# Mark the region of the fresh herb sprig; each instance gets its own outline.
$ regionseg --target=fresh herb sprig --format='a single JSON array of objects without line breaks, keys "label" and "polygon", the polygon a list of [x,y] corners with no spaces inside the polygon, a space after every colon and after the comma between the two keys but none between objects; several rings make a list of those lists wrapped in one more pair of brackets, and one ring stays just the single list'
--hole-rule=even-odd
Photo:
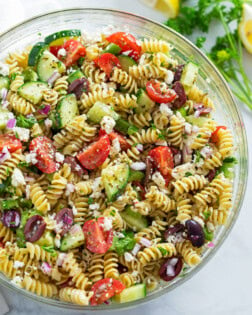
[{"label": "fresh herb sprig", "polygon": [[[238,34],[238,26],[241,19],[243,0],[198,0],[194,6],[185,5],[186,1],[182,1],[179,16],[173,19],[169,19],[165,24],[182,34],[190,37],[195,29],[205,33],[209,32],[212,21],[218,21],[222,25],[225,35],[216,38],[216,41],[207,54],[217,67],[229,84],[235,96],[252,110],[252,82],[248,77],[245,71],[243,63],[243,54],[241,41]],[[206,37],[201,36],[196,39],[196,43],[201,49],[206,41]]]}]

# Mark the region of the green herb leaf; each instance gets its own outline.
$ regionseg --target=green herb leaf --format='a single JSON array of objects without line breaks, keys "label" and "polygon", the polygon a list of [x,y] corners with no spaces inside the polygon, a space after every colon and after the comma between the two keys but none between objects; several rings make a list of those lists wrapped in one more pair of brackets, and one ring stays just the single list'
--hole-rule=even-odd
[{"label": "green herb leaf", "polygon": [[168,254],[167,250],[162,247],[158,247],[158,248],[160,251],[162,255],[162,256],[166,256]]},{"label": "green herb leaf", "polygon": [[52,257],[56,257],[57,256],[57,252],[54,247],[50,245],[51,246],[47,246],[43,245],[42,247],[41,245],[41,248],[50,253]]},{"label": "green herb leaf", "polygon": [[90,197],[88,199],[88,204],[90,205],[94,203],[94,199]]},{"label": "green herb leaf", "polygon": [[114,236],[112,245],[110,249],[116,251],[118,255],[122,255],[127,251],[129,251],[133,249],[136,243],[135,239],[134,238],[134,233],[131,231],[123,231],[122,233],[124,236],[124,238],[120,238],[116,236]]},{"label": "green herb leaf", "polygon": [[194,175],[190,172],[186,172],[185,175],[185,177],[188,177]]},{"label": "green herb leaf", "polygon": [[19,115],[18,117],[17,115],[17,120],[16,124],[18,127],[27,128],[29,129],[33,127],[33,126],[36,122],[35,116],[34,118],[33,116],[27,117],[22,116],[24,115]]}]

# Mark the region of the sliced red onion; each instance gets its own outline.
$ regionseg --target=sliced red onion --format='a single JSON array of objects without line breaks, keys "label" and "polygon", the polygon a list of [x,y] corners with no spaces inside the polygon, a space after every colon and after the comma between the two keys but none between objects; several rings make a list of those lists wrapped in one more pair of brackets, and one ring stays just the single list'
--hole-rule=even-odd
[{"label": "sliced red onion", "polygon": [[138,253],[141,248],[141,245],[137,243],[136,243],[134,247],[131,252],[134,256]]},{"label": "sliced red onion", "polygon": [[66,260],[67,254],[63,253],[60,253],[58,256],[57,261],[56,262],[57,266],[62,266],[64,262],[65,258]]},{"label": "sliced red onion", "polygon": [[207,245],[207,247],[211,248],[215,247],[215,246],[213,242],[209,242]]},{"label": "sliced red onion", "polygon": [[146,247],[150,247],[152,245],[151,241],[146,238],[142,237],[140,240],[140,244],[141,244]]},{"label": "sliced red onion", "polygon": [[201,116],[202,115],[204,115],[210,113],[212,110],[212,108],[206,107],[202,104],[194,104],[194,108],[196,111],[194,112],[194,116],[197,118]]},{"label": "sliced red onion", "polygon": [[10,118],[12,119],[9,119],[6,125],[7,128],[12,129],[16,126],[16,119],[14,118]]},{"label": "sliced red onion", "polygon": [[54,71],[52,75],[50,76],[48,80],[47,79],[48,84],[53,85],[54,82],[59,78],[60,78],[61,75],[58,73],[60,72]]},{"label": "sliced red onion", "polygon": [[11,157],[10,153],[1,153],[0,156],[0,164],[4,163],[3,162]]},{"label": "sliced red onion", "polygon": [[9,91],[5,88],[2,88],[1,91],[1,98],[3,102],[6,101],[7,96],[8,92]]},{"label": "sliced red onion", "polygon": [[45,105],[43,108],[38,110],[39,113],[41,114],[48,115],[49,111],[50,111],[51,107],[50,105]]},{"label": "sliced red onion", "polygon": [[142,152],[143,150],[144,149],[142,144],[138,144],[137,143],[136,148],[139,152]]},{"label": "sliced red onion", "polygon": [[43,262],[41,265],[41,269],[43,272],[44,273],[49,275],[51,272],[52,268],[50,264],[46,262]]}]

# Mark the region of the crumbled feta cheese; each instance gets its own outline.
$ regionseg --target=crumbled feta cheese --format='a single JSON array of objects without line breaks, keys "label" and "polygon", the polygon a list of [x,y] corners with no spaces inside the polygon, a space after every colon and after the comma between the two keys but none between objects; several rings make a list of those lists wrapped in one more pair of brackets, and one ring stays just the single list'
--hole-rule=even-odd
[{"label": "crumbled feta cheese", "polygon": [[166,73],[166,74],[164,79],[167,84],[171,84],[173,82],[174,78],[174,74],[171,70],[167,70]]},{"label": "crumbled feta cheese", "polygon": [[139,274],[139,272],[135,270],[130,274],[134,277],[137,277]]},{"label": "crumbled feta cheese", "polygon": [[29,140],[30,136],[30,130],[26,128],[16,127],[15,128],[14,126],[13,131],[16,132],[20,140],[26,142]]},{"label": "crumbled feta cheese", "polygon": [[140,170],[145,170],[146,168],[146,164],[143,162],[135,162],[131,164],[130,166],[133,170],[142,171]]},{"label": "crumbled feta cheese", "polygon": [[11,184],[15,187],[17,187],[21,185],[25,185],[25,180],[23,174],[21,170],[17,168],[15,168],[11,177]]},{"label": "crumbled feta cheese", "polygon": [[155,142],[156,145],[161,146],[168,146],[167,141],[163,140],[159,140]]},{"label": "crumbled feta cheese", "polygon": [[99,198],[101,196],[102,184],[101,186],[102,180],[101,182],[101,177],[98,177],[94,179],[93,186],[93,191],[91,195],[89,196],[95,198]]},{"label": "crumbled feta cheese", "polygon": [[130,262],[134,260],[134,259],[133,255],[127,252],[126,253],[125,251],[124,256],[126,262]]},{"label": "crumbled feta cheese", "polygon": [[142,152],[144,148],[143,146],[144,145],[139,143],[136,145],[136,149],[141,152]]},{"label": "crumbled feta cheese", "polygon": [[213,232],[215,229],[214,225],[212,224],[214,223],[208,222],[207,223],[207,229],[209,232]]},{"label": "crumbled feta cheese", "polygon": [[36,154],[35,152],[32,152],[28,153],[25,157],[25,159],[27,163],[35,164],[39,161],[36,159]]},{"label": "crumbled feta cheese", "polygon": [[61,56],[65,57],[67,54],[66,50],[63,48],[62,48],[58,50],[58,54],[56,55]]},{"label": "crumbled feta cheese", "polygon": [[96,210],[94,210],[92,214],[93,214],[93,218],[94,216],[95,218],[100,216],[100,212]]},{"label": "crumbled feta cheese", "polygon": [[191,124],[186,122],[184,125],[184,129],[186,134],[189,135],[192,133],[192,125]]},{"label": "crumbled feta cheese", "polygon": [[92,203],[94,204],[90,204],[89,207],[90,210],[98,210],[100,206],[99,203]]},{"label": "crumbled feta cheese", "polygon": [[161,103],[159,109],[161,113],[169,117],[171,117],[173,115],[173,111],[171,110],[167,104],[163,103]]},{"label": "crumbled feta cheese", "polygon": [[62,265],[64,261],[67,256],[67,254],[65,253],[59,253],[58,257],[56,262],[57,266],[62,266]]},{"label": "crumbled feta cheese", "polygon": [[14,260],[14,266],[13,264],[14,269],[22,268],[24,266],[24,262],[16,260],[15,262]]},{"label": "crumbled feta cheese", "polygon": [[134,247],[131,252],[132,254],[132,255],[136,256],[136,255],[139,251],[141,249],[141,245],[137,243],[136,243]]},{"label": "crumbled feta cheese", "polygon": [[4,76],[8,76],[9,74],[9,66],[6,64],[2,62],[0,62],[0,74]]},{"label": "crumbled feta cheese", "polygon": [[112,229],[112,218],[108,217],[104,217],[104,221],[103,226],[104,231],[108,231]]},{"label": "crumbled feta cheese", "polygon": [[189,173],[194,174],[195,172],[195,165],[192,163],[189,162],[178,166],[173,169],[171,175],[176,179],[180,179],[184,177],[186,172],[191,172]]},{"label": "crumbled feta cheese", "polygon": [[51,121],[48,117],[47,119],[45,119],[44,123],[47,129],[51,128],[53,123],[52,120]]},{"label": "crumbled feta cheese", "polygon": [[109,116],[104,116],[101,121],[100,124],[102,129],[105,130],[106,133],[109,134],[112,132],[115,125],[115,122],[113,118]]},{"label": "crumbled feta cheese", "polygon": [[110,155],[112,156],[117,155],[120,151],[121,150],[120,143],[118,138],[114,138],[116,139],[113,139],[112,144],[110,151]]},{"label": "crumbled feta cheese", "polygon": [[55,157],[56,161],[60,163],[62,163],[64,160],[64,155],[58,152],[56,152]]},{"label": "crumbled feta cheese", "polygon": [[200,128],[198,126],[194,125],[192,127],[192,131],[193,133],[197,133],[198,132]]},{"label": "crumbled feta cheese", "polygon": [[10,282],[15,285],[21,288],[22,286],[22,284],[23,278],[19,276],[15,276]]},{"label": "crumbled feta cheese", "polygon": [[1,159],[1,163],[2,163],[6,160],[10,159],[11,157],[11,155],[8,150],[7,146],[6,145],[3,149],[1,155],[0,153]]},{"label": "crumbled feta cheese", "polygon": [[200,154],[205,158],[209,158],[213,153],[213,149],[209,146],[207,146],[203,147],[200,151]]},{"label": "crumbled feta cheese", "polygon": [[61,244],[60,239],[61,239],[60,234],[56,234],[54,242],[56,247],[59,248],[60,248]]},{"label": "crumbled feta cheese", "polygon": [[118,237],[119,238],[125,238],[125,235],[123,233],[114,231],[114,235]]},{"label": "crumbled feta cheese", "polygon": [[122,55],[126,55],[127,56],[132,53],[132,50],[128,50],[123,52],[122,51]]},{"label": "crumbled feta cheese", "polygon": [[165,181],[163,177],[160,172],[156,172],[152,175],[152,179],[156,184],[157,185],[160,187],[165,187]]},{"label": "crumbled feta cheese", "polygon": [[68,196],[75,191],[75,187],[72,183],[68,183],[66,186],[66,193],[65,191],[66,196]]}]

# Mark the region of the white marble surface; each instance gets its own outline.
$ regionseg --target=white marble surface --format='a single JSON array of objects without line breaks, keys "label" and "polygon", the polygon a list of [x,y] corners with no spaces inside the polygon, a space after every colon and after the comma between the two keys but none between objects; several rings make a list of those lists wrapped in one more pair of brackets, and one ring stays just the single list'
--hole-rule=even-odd
[{"label": "white marble surface", "polygon": [[[252,314],[252,300],[251,296],[252,274],[251,270],[252,264],[251,226],[252,218],[252,194],[249,192],[252,185],[252,177],[249,173],[248,189],[241,213],[230,235],[222,247],[214,257],[203,270],[182,286],[174,290],[170,293],[156,300],[137,308],[128,311],[118,312],[118,315],[131,315],[135,314],[156,315],[166,314],[173,315],[248,315]],[[94,0],[90,1],[84,0],[21,0],[0,0],[1,11],[0,26],[0,32],[13,25],[18,23],[27,18],[41,13],[59,9],[74,7],[104,7],[124,10],[145,16],[156,20],[162,22],[164,19],[162,15],[145,7],[136,0]],[[71,314],[75,312],[64,311],[38,304],[22,296],[18,296],[14,293],[2,288],[1,291],[6,298],[10,308],[9,315],[28,315]],[[252,145],[252,139],[251,135],[252,131],[252,113],[247,110],[241,105],[242,113],[247,131],[249,147]],[[252,79],[252,56],[246,54],[245,61],[250,76]],[[250,151],[250,161],[252,159]]]}]

